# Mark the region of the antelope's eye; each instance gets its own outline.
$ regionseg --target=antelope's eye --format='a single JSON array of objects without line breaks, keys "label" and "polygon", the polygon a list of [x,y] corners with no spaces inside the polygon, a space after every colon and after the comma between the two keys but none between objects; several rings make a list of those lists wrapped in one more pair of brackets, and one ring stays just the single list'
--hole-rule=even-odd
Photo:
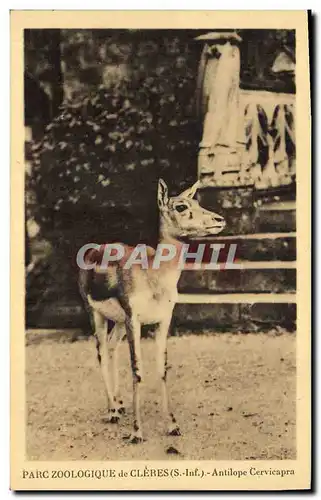
[{"label": "antelope's eye", "polygon": [[184,204],[179,204],[181,205],[178,205],[174,208],[180,213],[184,211],[188,208],[188,206]]}]

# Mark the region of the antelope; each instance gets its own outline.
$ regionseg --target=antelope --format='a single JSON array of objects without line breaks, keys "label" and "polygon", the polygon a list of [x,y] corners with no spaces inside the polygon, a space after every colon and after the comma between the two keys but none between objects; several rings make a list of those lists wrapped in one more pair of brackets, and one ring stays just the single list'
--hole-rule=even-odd
[{"label": "antelope", "polygon": [[[162,408],[167,428],[167,435],[180,435],[180,430],[173,413],[170,409],[166,383],[167,375],[167,338],[173,311],[178,296],[177,285],[182,269],[175,258],[171,258],[182,246],[182,239],[189,237],[214,235],[220,233],[225,228],[225,222],[222,216],[205,209],[193,198],[199,187],[199,181],[178,196],[169,197],[166,183],[159,178],[157,197],[160,221],[159,244],[156,251],[148,246],[146,251],[147,259],[144,266],[139,264],[132,248],[124,245],[121,258],[115,259],[115,252],[109,251],[109,265],[104,267],[96,256],[101,254],[101,247],[90,250],[83,259],[88,267],[80,270],[79,277],[80,292],[92,317],[98,357],[106,392],[108,408],[107,418],[110,423],[117,423],[124,411],[123,402],[119,395],[118,366],[118,348],[123,338],[127,337],[129,347],[133,385],[133,432],[128,438],[130,443],[139,443],[143,441],[143,436],[140,409],[140,388],[142,380],[141,326],[145,324],[156,324],[155,340],[157,351],[157,370],[160,381],[162,397]],[[108,319],[115,324],[108,333]],[[133,265],[127,265],[130,259]]]}]

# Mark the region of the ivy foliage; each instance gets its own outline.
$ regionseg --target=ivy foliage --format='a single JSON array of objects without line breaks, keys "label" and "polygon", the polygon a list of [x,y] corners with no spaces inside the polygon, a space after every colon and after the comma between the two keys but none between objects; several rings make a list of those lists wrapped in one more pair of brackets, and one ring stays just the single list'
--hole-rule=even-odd
[{"label": "ivy foliage", "polygon": [[33,166],[28,182],[30,191],[34,193],[34,201],[29,208],[32,215],[41,228],[42,235],[56,247],[73,251],[86,242],[124,241],[132,244],[143,241],[154,244],[158,233],[157,223],[158,218],[156,199],[158,178],[162,176],[169,185],[172,192],[178,192],[196,177],[198,130],[194,115],[193,105],[195,86],[195,75],[189,74],[184,67],[174,73],[163,68],[162,72],[122,83],[109,89],[102,86],[93,94],[76,102],[63,104],[58,115],[48,126],[41,142],[33,145]]}]

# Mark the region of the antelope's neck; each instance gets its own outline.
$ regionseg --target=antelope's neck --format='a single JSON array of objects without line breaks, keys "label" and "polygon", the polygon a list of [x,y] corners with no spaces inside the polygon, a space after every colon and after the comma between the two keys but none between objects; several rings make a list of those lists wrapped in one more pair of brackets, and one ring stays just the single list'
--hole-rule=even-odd
[{"label": "antelope's neck", "polygon": [[182,242],[172,237],[164,235],[162,235],[159,239],[158,244],[171,245],[176,248],[178,254],[181,251],[183,244]]},{"label": "antelope's neck", "polygon": [[158,242],[158,244],[171,245],[176,248],[176,255],[179,255],[181,251],[183,244],[183,243],[178,240],[171,235],[170,234],[166,229],[166,224],[161,218],[160,223],[160,232]]},{"label": "antelope's neck", "polygon": [[160,251],[162,253],[170,252],[172,254],[172,258],[167,261],[162,261],[159,269],[166,274],[168,273],[178,280],[181,274],[182,270],[180,266],[180,258],[182,250],[183,243],[178,240],[171,235],[164,231],[161,224],[161,229],[158,242],[160,246],[164,245]]}]

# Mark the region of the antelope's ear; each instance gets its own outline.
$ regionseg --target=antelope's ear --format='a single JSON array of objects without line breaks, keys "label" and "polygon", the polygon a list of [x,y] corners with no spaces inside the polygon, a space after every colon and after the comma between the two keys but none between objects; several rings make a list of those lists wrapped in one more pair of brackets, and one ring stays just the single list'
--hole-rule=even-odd
[{"label": "antelope's ear", "polygon": [[158,186],[158,205],[160,210],[164,209],[167,206],[168,202],[168,188],[164,180],[163,179],[159,179]]},{"label": "antelope's ear", "polygon": [[189,188],[181,193],[180,196],[180,197],[187,198],[193,198],[196,192],[199,188],[201,184],[200,181],[197,181],[194,185]]}]

